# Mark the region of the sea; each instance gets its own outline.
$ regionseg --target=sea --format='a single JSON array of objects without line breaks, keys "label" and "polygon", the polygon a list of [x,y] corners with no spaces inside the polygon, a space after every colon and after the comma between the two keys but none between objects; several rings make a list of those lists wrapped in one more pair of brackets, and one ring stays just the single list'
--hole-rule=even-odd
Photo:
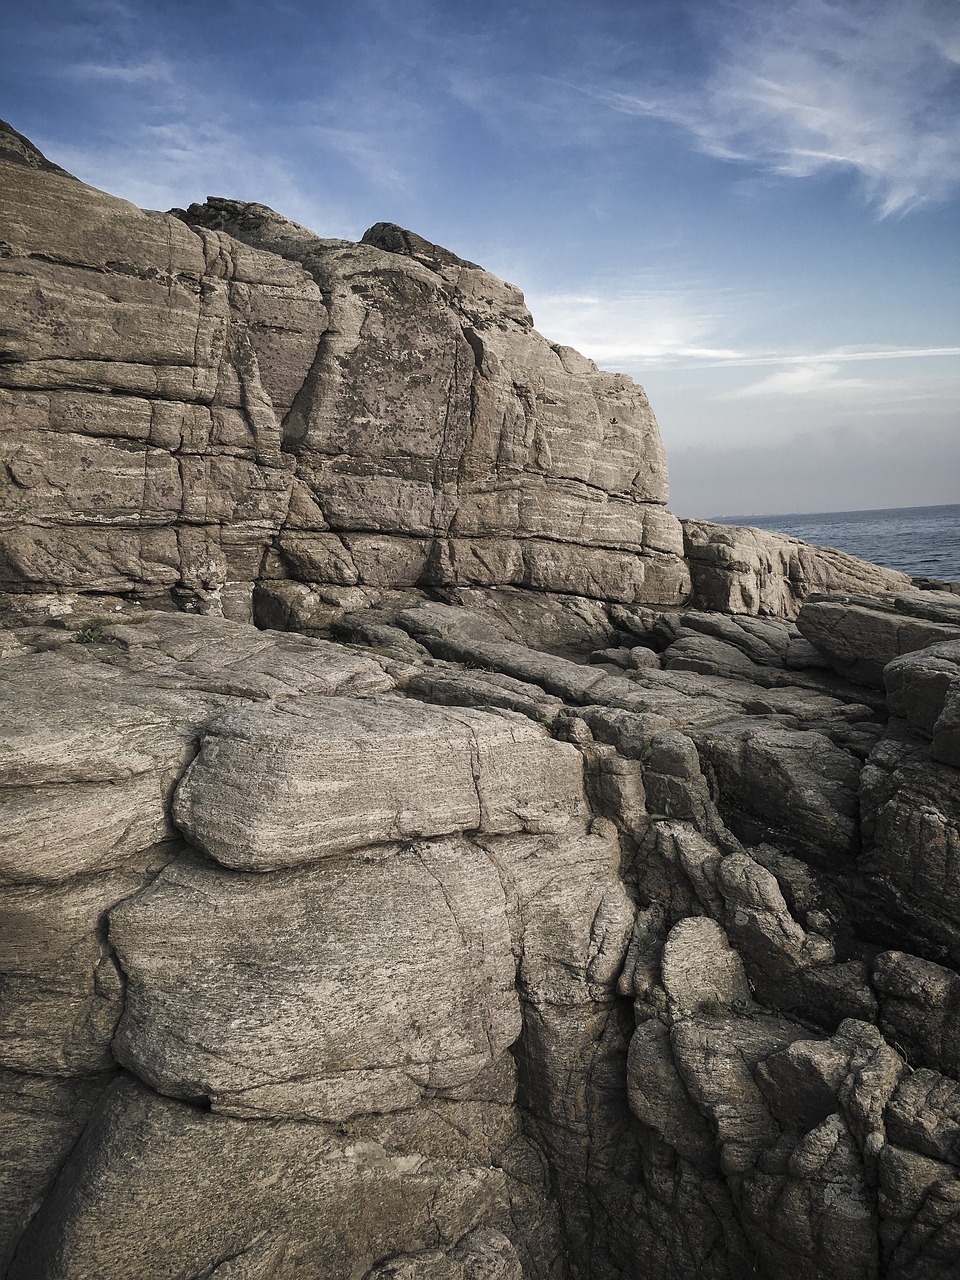
[{"label": "sea", "polygon": [[934,578],[950,582],[960,582],[960,504],[855,511],[714,517],[717,522],[749,525],[794,536],[812,544],[834,547],[876,564],[900,570],[914,577]]}]

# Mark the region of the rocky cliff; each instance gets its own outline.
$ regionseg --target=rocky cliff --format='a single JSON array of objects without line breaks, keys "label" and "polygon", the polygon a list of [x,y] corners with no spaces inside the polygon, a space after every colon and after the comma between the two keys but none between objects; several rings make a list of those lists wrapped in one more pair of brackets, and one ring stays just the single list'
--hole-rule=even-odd
[{"label": "rocky cliff", "polygon": [[656,425],[640,388],[541,338],[514,287],[399,228],[378,224],[357,244],[321,239],[264,208],[217,199],[175,214],[146,213],[76,182],[9,130],[0,162],[3,452],[0,935],[0,1272],[13,1280],[687,1280],[940,1280],[960,1274],[960,613],[956,595],[914,590],[903,576],[780,536],[678,520],[665,511],[666,471]]}]

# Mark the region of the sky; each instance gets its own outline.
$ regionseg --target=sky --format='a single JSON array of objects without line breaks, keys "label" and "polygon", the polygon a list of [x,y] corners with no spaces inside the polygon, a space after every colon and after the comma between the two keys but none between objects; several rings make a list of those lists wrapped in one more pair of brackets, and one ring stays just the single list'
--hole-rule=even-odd
[{"label": "sky", "polygon": [[55,161],[89,183],[149,208],[167,209],[216,195],[262,202],[325,236],[357,239],[376,221],[396,222],[521,286],[541,332],[642,383],[658,419],[670,462],[672,511],[688,516],[830,511],[960,502],[960,4],[955,0],[375,0],[235,0],[208,6],[168,0],[8,0],[0,24],[0,113]]}]

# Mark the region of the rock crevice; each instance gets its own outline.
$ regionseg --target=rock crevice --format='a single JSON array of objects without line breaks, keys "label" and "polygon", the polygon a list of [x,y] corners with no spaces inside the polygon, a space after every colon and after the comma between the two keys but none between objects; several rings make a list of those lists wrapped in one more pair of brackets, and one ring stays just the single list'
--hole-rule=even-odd
[{"label": "rock crevice", "polygon": [[368,1280],[949,1280],[960,1256],[960,604],[888,570],[761,531],[678,521],[665,510],[667,469],[644,392],[537,334],[518,290],[413,233],[379,223],[358,244],[322,239],[261,206],[214,198],[172,215],[149,214],[77,183],[12,131],[0,134],[1,288],[10,319],[0,377],[2,684],[0,751],[0,1273],[12,1280],[212,1278]]}]

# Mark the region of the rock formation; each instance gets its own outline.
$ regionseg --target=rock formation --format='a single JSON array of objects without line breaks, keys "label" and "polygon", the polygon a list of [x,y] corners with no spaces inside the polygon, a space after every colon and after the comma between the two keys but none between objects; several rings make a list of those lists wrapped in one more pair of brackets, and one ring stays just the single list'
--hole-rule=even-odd
[{"label": "rock formation", "polygon": [[3,152],[3,553],[0,929],[0,1273],[10,1280],[741,1280],[946,1280],[960,1271],[960,601],[844,555],[760,531],[678,521],[665,511],[666,471],[655,422],[640,389],[537,335],[517,289],[410,233],[381,223],[356,244],[321,239],[264,208],[218,199],[177,214],[146,213],[76,182],[9,130]]}]

